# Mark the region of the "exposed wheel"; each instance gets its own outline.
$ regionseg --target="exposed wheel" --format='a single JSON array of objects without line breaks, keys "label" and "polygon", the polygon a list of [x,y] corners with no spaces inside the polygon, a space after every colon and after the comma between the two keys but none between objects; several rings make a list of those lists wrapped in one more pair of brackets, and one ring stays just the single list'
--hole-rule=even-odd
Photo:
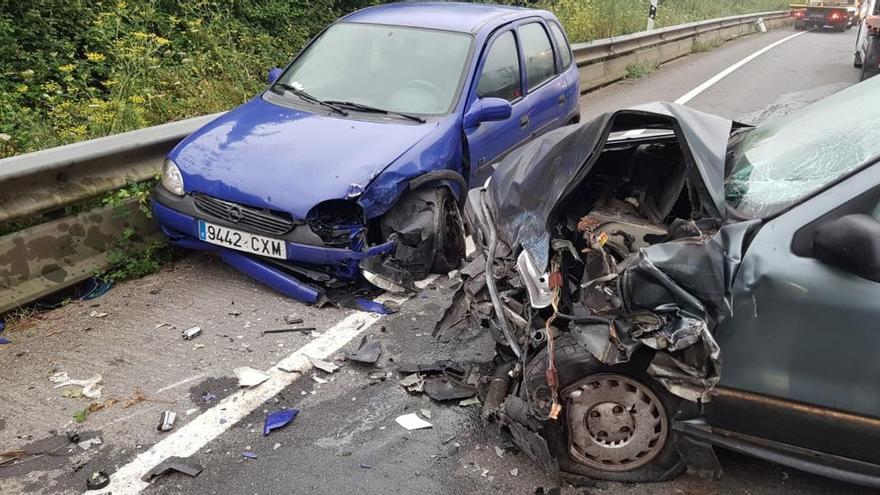
[{"label": "exposed wheel", "polygon": [[[679,400],[645,374],[648,360],[636,360],[624,365],[610,366],[602,364],[570,336],[562,335],[556,341],[556,359],[563,412],[557,421],[548,421],[540,434],[546,439],[552,455],[557,457],[561,470],[581,476],[620,482],[647,482],[668,480],[681,473],[685,466],[675,447],[669,419]],[[549,411],[550,395],[545,376],[548,358],[546,346],[527,364],[521,395],[538,411]]]},{"label": "exposed wheel", "polygon": [[459,266],[464,256],[464,227],[458,205],[449,189],[445,187],[424,187],[404,193],[397,203],[381,220],[381,229],[384,239],[395,239],[398,244],[393,258],[399,265],[409,271],[417,279],[424,278],[429,272],[446,273]]},{"label": "exposed wheel", "polygon": [[440,215],[434,258],[431,271],[440,274],[445,274],[459,267],[465,255],[465,239],[464,225],[459,206],[454,197],[446,187],[438,189],[441,194],[438,214]]}]

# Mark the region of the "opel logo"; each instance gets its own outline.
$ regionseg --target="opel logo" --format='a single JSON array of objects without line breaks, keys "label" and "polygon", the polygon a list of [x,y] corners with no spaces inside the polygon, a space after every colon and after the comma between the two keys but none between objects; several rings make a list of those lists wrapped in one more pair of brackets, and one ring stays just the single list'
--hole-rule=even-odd
[{"label": "opel logo", "polygon": [[230,221],[237,223],[242,220],[243,214],[242,210],[238,205],[234,205],[227,208],[227,214]]}]

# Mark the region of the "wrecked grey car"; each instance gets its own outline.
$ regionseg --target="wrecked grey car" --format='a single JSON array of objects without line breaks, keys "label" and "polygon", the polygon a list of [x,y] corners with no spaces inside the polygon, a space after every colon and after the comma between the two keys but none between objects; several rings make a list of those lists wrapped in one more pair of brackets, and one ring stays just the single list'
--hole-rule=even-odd
[{"label": "wrecked grey car", "polygon": [[880,488],[880,389],[873,380],[880,371],[880,125],[880,83],[872,79],[775,122],[754,128],[674,104],[657,103],[603,115],[588,123],[555,131],[522,147],[501,161],[486,187],[470,192],[466,208],[467,223],[481,253],[462,270],[462,285],[435,332],[442,339],[466,339],[477,332],[490,332],[498,343],[494,374],[484,385],[484,416],[498,418],[527,454],[551,474],[632,482],[666,480],[688,468],[708,476],[722,474],[712,446],[719,446],[833,478]]}]

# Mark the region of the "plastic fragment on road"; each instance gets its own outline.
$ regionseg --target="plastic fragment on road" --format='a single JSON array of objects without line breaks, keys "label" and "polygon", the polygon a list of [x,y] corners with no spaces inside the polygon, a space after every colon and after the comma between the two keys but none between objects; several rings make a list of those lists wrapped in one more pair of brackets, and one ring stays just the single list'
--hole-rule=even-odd
[{"label": "plastic fragment on road", "polygon": [[463,407],[467,407],[473,405],[480,405],[481,403],[478,397],[474,396],[467,399],[463,400],[459,402],[459,406]]},{"label": "plastic fragment on road", "polygon": [[86,294],[82,296],[81,300],[90,300],[95,299],[103,295],[109,291],[112,286],[112,282],[101,280],[93,277],[90,279],[90,283],[93,284],[91,288],[87,290]]},{"label": "plastic fragment on road", "polygon": [[346,352],[345,355],[346,359],[352,361],[367,364],[375,364],[382,352],[382,344],[371,335],[365,335],[361,340],[359,348],[352,352]]},{"label": "plastic fragment on road", "polygon": [[291,316],[293,315],[286,315],[283,317],[283,321],[287,324],[292,325],[299,324],[303,323],[304,320],[302,318]]},{"label": "plastic fragment on road", "polygon": [[332,373],[338,370],[339,366],[334,363],[320,359],[307,356],[308,361],[310,362],[313,367],[328,373]]},{"label": "plastic fragment on road", "polygon": [[109,314],[105,312],[100,312],[96,310],[92,310],[88,315],[89,317],[94,318],[104,318],[108,316],[109,316]]},{"label": "plastic fragment on road", "polygon": [[399,425],[408,430],[414,430],[427,428],[431,428],[434,426],[420,417],[415,413],[405,414],[394,419]]},{"label": "plastic fragment on road", "polygon": [[93,446],[102,444],[102,439],[99,437],[93,437],[93,438],[81,441],[77,443],[77,446],[83,450],[89,450]]},{"label": "plastic fragment on road", "polygon": [[467,385],[463,385],[441,378],[432,378],[425,381],[424,388],[424,392],[433,400],[442,402],[445,401],[465,399],[473,396],[476,392],[475,388]]},{"label": "plastic fragment on road", "polygon": [[191,340],[199,336],[203,332],[199,326],[193,326],[182,331],[182,338],[185,340]]},{"label": "plastic fragment on road", "polygon": [[408,375],[399,381],[400,385],[410,392],[422,392],[424,389],[424,379],[421,375],[417,373],[412,374]]},{"label": "plastic fragment on road", "polygon": [[81,395],[93,399],[97,399],[101,397],[102,388],[100,385],[103,377],[99,374],[88,379],[82,380],[71,379],[67,372],[56,372],[49,377],[50,382],[55,383],[54,389],[72,386],[82,387]]},{"label": "plastic fragment on road", "polygon": [[264,420],[263,432],[263,436],[266,436],[273,430],[285,427],[292,422],[299,412],[299,409],[285,409],[269,413]]},{"label": "plastic fragment on road", "polygon": [[87,490],[98,490],[104,488],[109,485],[110,481],[110,477],[106,472],[102,471],[96,471],[86,480],[86,484]]},{"label": "plastic fragment on road", "polygon": [[313,381],[319,384],[325,384],[329,381],[318,376],[313,374],[311,377]]},{"label": "plastic fragment on road", "polygon": [[518,474],[518,468],[514,468],[510,470],[510,475],[514,477],[516,477]]},{"label": "plastic fragment on road", "polygon": [[396,312],[394,306],[361,297],[357,297],[354,301],[355,306],[359,309],[363,311],[375,313],[383,315],[388,315]]},{"label": "plastic fragment on road", "polygon": [[250,459],[253,460],[257,459],[257,455],[255,452],[251,451],[245,451],[242,453],[242,457],[246,459]]},{"label": "plastic fragment on road", "polygon": [[[4,338],[0,337],[0,345],[4,344],[8,344],[11,343],[11,340]],[[0,320],[0,333],[2,333],[5,328],[5,324],[3,320]]]},{"label": "plastic fragment on road", "polygon": [[177,416],[176,412],[170,411],[165,411],[161,413],[159,423],[156,429],[161,432],[165,432],[170,431],[173,427]]},{"label": "plastic fragment on road", "polygon": [[204,392],[202,396],[202,400],[206,403],[210,403],[216,399],[216,395],[210,392]]},{"label": "plastic fragment on road", "polygon": [[233,372],[238,379],[239,383],[239,387],[250,388],[257,386],[269,379],[269,375],[261,371],[246,366],[233,369]]},{"label": "plastic fragment on road", "polygon": [[498,446],[495,446],[494,449],[496,454],[499,458],[503,458],[504,456],[505,450]]},{"label": "plastic fragment on road", "polygon": [[163,475],[170,471],[175,471],[183,473],[191,477],[195,477],[203,470],[202,466],[196,463],[188,461],[184,458],[176,456],[172,456],[161,462],[145,474],[142,478],[143,481],[148,482],[155,478]]}]

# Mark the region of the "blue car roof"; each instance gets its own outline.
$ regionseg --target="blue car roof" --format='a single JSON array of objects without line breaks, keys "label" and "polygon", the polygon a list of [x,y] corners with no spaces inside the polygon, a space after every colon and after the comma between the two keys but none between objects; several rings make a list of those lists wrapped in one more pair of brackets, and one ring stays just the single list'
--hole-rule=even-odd
[{"label": "blue car roof", "polygon": [[483,4],[438,2],[406,2],[381,5],[367,8],[353,13],[343,18],[342,22],[352,22],[409,26],[472,33],[476,33],[485,26],[498,24],[531,15],[539,15],[543,17],[552,17],[551,13],[544,11],[517,7]]}]

